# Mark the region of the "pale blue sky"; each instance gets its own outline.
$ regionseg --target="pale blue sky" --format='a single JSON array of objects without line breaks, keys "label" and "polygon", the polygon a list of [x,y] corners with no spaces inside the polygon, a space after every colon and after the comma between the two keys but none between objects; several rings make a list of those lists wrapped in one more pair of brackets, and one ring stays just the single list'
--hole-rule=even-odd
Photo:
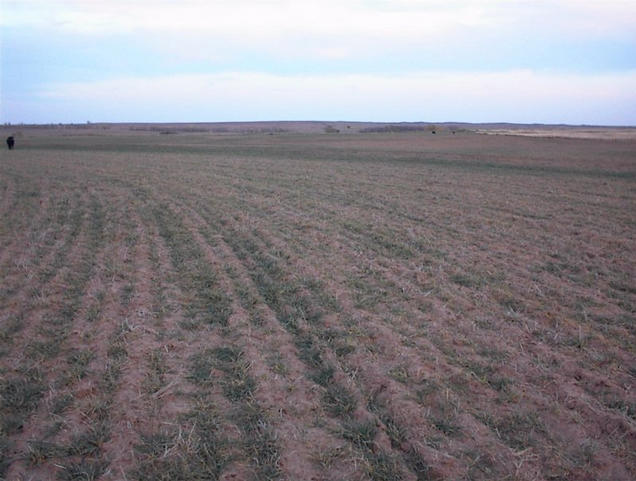
[{"label": "pale blue sky", "polygon": [[0,116],[1,122],[170,121],[307,120],[523,122],[621,125],[636,125],[636,0],[528,0],[336,1],[232,1],[0,0],[1,57]]}]

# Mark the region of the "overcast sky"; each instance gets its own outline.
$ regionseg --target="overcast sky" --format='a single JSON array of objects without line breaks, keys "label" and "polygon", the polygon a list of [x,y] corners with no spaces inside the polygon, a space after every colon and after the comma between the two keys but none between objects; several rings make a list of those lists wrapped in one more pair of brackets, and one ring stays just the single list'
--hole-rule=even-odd
[{"label": "overcast sky", "polygon": [[636,125],[636,0],[355,0],[285,1],[207,0],[158,1],[154,0],[0,0],[1,59],[0,118],[2,122],[46,123],[51,122],[306,120],[521,122],[619,125]]}]

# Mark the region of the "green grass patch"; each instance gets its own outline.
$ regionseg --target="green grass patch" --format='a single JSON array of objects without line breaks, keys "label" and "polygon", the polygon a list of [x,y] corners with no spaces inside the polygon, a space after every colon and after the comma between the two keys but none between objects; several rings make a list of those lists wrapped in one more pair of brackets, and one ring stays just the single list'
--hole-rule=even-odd
[{"label": "green grass patch", "polygon": [[16,377],[10,378],[0,381],[0,410],[2,422],[2,432],[9,434],[15,433],[21,431],[24,423],[33,410],[35,410],[44,394],[46,387],[43,382],[42,377],[39,371],[33,369],[29,369],[20,377]]},{"label": "green grass patch", "polygon": [[218,284],[218,276],[206,260],[203,252],[194,239],[191,233],[185,227],[179,218],[166,205],[154,210],[154,215],[160,233],[167,245],[175,268],[179,275],[179,281],[187,294],[192,297],[184,304],[184,309],[189,318],[189,326],[193,328],[200,324],[227,326],[230,317],[232,313],[231,300],[220,288]]}]

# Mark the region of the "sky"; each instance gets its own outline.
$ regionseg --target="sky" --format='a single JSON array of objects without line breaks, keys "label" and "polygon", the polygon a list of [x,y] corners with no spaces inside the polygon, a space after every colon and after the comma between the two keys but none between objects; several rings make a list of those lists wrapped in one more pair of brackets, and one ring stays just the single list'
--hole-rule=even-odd
[{"label": "sky", "polygon": [[314,1],[292,0],[179,0],[0,0],[0,123],[137,122],[197,122],[279,120],[305,120],[558,123],[606,125],[636,125],[636,0],[326,0]]}]

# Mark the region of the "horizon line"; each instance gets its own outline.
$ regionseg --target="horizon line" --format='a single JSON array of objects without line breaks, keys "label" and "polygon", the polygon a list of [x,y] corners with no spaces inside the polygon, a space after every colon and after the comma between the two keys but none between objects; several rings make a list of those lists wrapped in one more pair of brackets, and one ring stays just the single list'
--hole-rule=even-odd
[{"label": "horizon line", "polygon": [[329,123],[370,124],[393,124],[432,125],[436,124],[445,125],[453,124],[482,126],[491,125],[532,126],[565,127],[616,128],[636,128],[636,124],[632,125],[626,124],[593,124],[583,123],[579,124],[571,123],[514,122],[506,121],[491,121],[483,122],[422,120],[416,121],[391,121],[337,120],[298,120],[287,119],[283,120],[231,120],[225,121],[221,120],[209,121],[185,121],[181,120],[175,121],[95,121],[89,120],[82,122],[2,122],[2,127],[24,126],[22,127],[37,126],[91,125],[125,125],[136,124],[141,125],[152,124],[156,125],[169,124],[241,124],[298,123]]}]

